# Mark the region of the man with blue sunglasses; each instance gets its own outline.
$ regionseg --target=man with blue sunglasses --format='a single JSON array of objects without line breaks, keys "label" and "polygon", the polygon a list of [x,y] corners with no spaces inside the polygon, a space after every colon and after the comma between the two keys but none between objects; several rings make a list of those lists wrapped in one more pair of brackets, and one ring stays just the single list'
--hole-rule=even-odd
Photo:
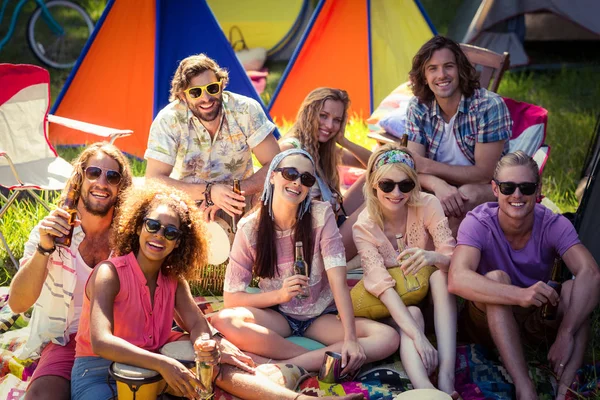
[{"label": "man with blue sunglasses", "polygon": [[[228,82],[228,73],[204,53],[187,57],[178,66],[171,84],[170,99],[171,103],[159,112],[151,126],[147,149],[144,156],[147,161],[146,178],[159,178],[191,195],[193,199],[203,202],[206,217],[212,220],[216,211],[220,209],[231,216],[240,214],[246,205],[244,195],[252,195],[260,191],[266,175],[266,167],[254,174],[252,159],[253,153],[262,165],[268,166],[271,160],[280,150],[273,133],[276,127],[267,117],[259,103],[253,99],[224,90]],[[232,190],[233,179],[240,179],[243,195],[237,194]]]},{"label": "man with blue sunglasses", "polygon": [[[577,370],[582,365],[590,333],[590,316],[600,300],[600,271],[593,257],[581,242],[571,222],[561,215],[556,214],[536,201],[540,193],[540,178],[536,162],[522,151],[505,155],[497,165],[492,185],[497,202],[484,203],[468,213],[459,227],[457,245],[453,255],[449,271],[449,291],[468,300],[459,320],[459,328],[469,341],[475,341],[498,349],[503,363],[514,382],[517,399],[537,399],[536,388],[530,377],[522,346],[523,342],[548,352],[548,360],[559,384],[556,399],[563,400],[573,381]],[[554,272],[553,265],[562,266],[562,261],[574,278],[560,284],[561,267]]]}]

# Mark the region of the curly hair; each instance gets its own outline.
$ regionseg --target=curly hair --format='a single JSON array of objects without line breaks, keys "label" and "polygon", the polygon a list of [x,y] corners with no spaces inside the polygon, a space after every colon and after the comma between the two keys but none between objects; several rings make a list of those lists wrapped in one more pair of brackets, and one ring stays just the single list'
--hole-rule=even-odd
[{"label": "curly hair", "polygon": [[379,227],[383,229],[383,214],[379,201],[377,197],[375,188],[381,177],[391,170],[398,170],[403,172],[415,183],[415,187],[411,192],[407,204],[409,206],[419,206],[420,194],[421,188],[416,171],[404,163],[395,163],[387,164],[375,169],[375,161],[383,154],[391,150],[401,150],[408,154],[412,157],[411,152],[395,143],[391,143],[380,147],[370,156],[366,174],[366,181],[363,187],[363,193],[368,211],[372,219],[376,222]]},{"label": "curly hair", "polygon": [[[340,165],[342,152],[337,147],[336,142],[338,135],[344,135],[348,117],[348,110],[350,103],[350,99],[346,91],[340,89],[328,88],[317,88],[310,92],[306,97],[300,107],[297,116],[296,121],[290,130],[288,135],[298,139],[302,148],[308,152],[313,158],[315,162],[318,175],[332,188],[339,192],[340,190],[340,179],[337,167]],[[342,103],[344,108],[340,129],[332,138],[325,143],[318,142],[320,114],[327,100],[338,101]]]},{"label": "curly hair", "polygon": [[207,263],[208,244],[206,238],[207,234],[204,222],[197,207],[187,194],[181,191],[156,180],[147,180],[143,186],[133,186],[123,194],[124,200],[116,218],[115,228],[111,234],[110,243],[115,255],[120,256],[133,252],[137,255],[140,249],[138,230],[142,227],[143,220],[152,210],[161,205],[166,205],[178,215],[182,234],[179,239],[179,246],[172,251],[163,262],[161,269],[163,274],[173,277],[182,277],[189,280],[198,280],[202,269]]},{"label": "curly hair", "polygon": [[214,72],[218,80],[222,81],[222,89],[224,90],[227,85],[229,78],[227,70],[220,67],[217,62],[203,53],[189,56],[181,61],[174,74],[171,85],[169,101],[174,101],[180,99],[183,92],[190,84],[190,81],[195,77],[204,72],[209,70]]},{"label": "curly hair", "polygon": [[440,35],[436,35],[422,46],[412,60],[412,68],[409,74],[410,81],[412,86],[413,93],[421,103],[431,103],[435,97],[427,83],[425,75],[425,67],[435,51],[445,48],[449,49],[454,54],[456,61],[459,77],[459,85],[461,92],[465,97],[469,97],[473,95],[474,91],[480,87],[477,71],[470,62],[457,43],[450,39]]},{"label": "curly hair", "polygon": [[132,185],[132,172],[128,160],[120,150],[115,146],[107,142],[97,142],[87,146],[72,163],[73,167],[73,172],[70,178],[68,179],[59,199],[59,204],[63,204],[67,196],[70,187],[74,184],[81,188],[84,176],[84,171],[90,158],[94,157],[99,153],[103,153],[116,161],[119,166],[119,171],[122,176],[120,184],[119,182],[117,200],[115,205],[115,209],[119,208],[122,202],[122,193]]}]

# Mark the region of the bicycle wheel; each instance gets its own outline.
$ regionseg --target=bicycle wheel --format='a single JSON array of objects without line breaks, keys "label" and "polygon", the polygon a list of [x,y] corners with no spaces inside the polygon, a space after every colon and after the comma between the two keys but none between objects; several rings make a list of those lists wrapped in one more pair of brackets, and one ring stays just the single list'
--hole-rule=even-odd
[{"label": "bicycle wheel", "polygon": [[75,64],[94,28],[94,23],[85,10],[78,5],[66,0],[55,0],[44,3],[51,16],[64,31],[61,35],[53,28],[40,7],[32,14],[28,24],[27,35],[28,42],[32,51],[41,62],[53,68],[70,68]]}]

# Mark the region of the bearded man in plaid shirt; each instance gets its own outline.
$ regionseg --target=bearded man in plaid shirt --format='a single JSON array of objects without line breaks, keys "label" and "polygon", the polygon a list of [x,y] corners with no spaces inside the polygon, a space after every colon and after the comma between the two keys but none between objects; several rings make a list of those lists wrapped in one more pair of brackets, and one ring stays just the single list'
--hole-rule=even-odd
[{"label": "bearded man in plaid shirt", "polygon": [[406,128],[409,138],[408,148],[413,153],[421,185],[425,190],[434,194],[441,202],[454,234],[467,212],[482,203],[495,200],[491,186],[495,166],[501,157],[508,149],[508,140],[511,136],[512,122],[509,112],[502,98],[497,94],[480,87],[476,71],[456,42],[441,36],[435,36],[421,47],[413,59],[410,75],[414,96],[408,107]]}]

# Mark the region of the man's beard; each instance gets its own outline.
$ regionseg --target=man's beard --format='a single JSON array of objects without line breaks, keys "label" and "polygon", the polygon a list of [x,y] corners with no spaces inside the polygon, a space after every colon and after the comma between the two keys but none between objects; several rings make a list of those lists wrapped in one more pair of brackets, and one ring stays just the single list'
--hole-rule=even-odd
[{"label": "man's beard", "polygon": [[208,122],[212,122],[218,117],[219,117],[222,106],[222,98],[214,98],[216,104],[213,110],[207,112],[200,109],[201,108],[192,104],[191,107],[189,102],[188,107],[197,118],[202,121]]},{"label": "man's beard", "polygon": [[87,196],[82,196],[82,200],[86,211],[95,216],[104,217],[112,210],[116,203],[116,198],[113,198],[112,201],[104,205],[96,205],[91,202],[88,196],[90,196],[89,191]]}]

